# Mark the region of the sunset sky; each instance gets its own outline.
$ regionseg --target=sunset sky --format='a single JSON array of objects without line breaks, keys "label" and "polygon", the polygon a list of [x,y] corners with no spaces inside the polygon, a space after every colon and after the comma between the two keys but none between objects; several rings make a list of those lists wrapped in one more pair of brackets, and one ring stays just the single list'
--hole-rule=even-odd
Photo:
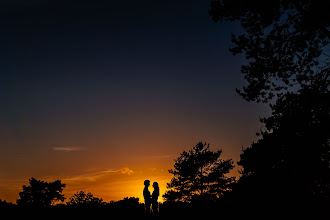
[{"label": "sunset sky", "polygon": [[[237,163],[243,146],[247,148],[256,137],[255,133],[260,129],[259,116],[265,116],[269,110],[260,104],[248,103],[236,94],[235,88],[241,88],[245,83],[239,68],[245,62],[241,56],[233,56],[229,51],[231,33],[239,33],[241,29],[236,23],[215,24],[208,14],[210,0],[131,0],[121,1],[53,0],[7,0],[0,3],[0,199],[15,202],[22,187],[32,177],[47,181],[61,180],[68,185],[63,192],[67,198],[76,192],[82,190],[90,192],[106,201],[122,199],[127,196],[139,197],[142,203],[143,180],[159,181],[161,196],[165,191],[166,184],[172,178],[167,169],[173,168],[174,160],[184,150],[188,150],[200,141],[211,143],[212,150],[223,149],[223,159],[231,158]],[[238,176],[236,168],[231,175]]]}]

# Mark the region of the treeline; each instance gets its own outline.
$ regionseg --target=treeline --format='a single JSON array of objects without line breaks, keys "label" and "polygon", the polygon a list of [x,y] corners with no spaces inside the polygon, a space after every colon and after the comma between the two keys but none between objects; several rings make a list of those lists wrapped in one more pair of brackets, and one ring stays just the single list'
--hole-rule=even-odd
[{"label": "treeline", "polygon": [[53,182],[48,182],[31,178],[28,186],[23,185],[23,189],[19,194],[19,198],[16,203],[7,202],[0,199],[0,208],[11,208],[15,207],[22,208],[40,208],[59,207],[82,208],[113,208],[120,209],[124,207],[131,210],[140,207],[139,198],[131,197],[126,197],[122,200],[106,202],[101,198],[96,197],[90,192],[80,191],[76,193],[72,196],[65,202],[66,198],[63,191],[66,186],[61,180],[57,180]]},{"label": "treeline", "polygon": [[82,191],[78,192],[64,202],[65,198],[62,191],[65,186],[59,179],[53,182],[45,182],[31,177],[29,186],[23,186],[23,190],[20,194],[20,199],[18,199],[16,203],[7,202],[0,199],[0,210],[2,214],[6,214],[10,216],[14,219],[19,218],[26,218],[28,217],[41,219],[48,218],[76,219],[77,218],[103,218],[110,214],[112,218],[121,217],[144,216],[144,204],[140,203],[139,198],[131,197],[126,197],[121,200],[106,202],[101,198],[96,197],[91,193]]},{"label": "treeline", "polygon": [[[25,218],[42,219],[48,218],[57,219],[77,219],[81,218],[85,219],[89,218],[93,219],[102,218],[106,218],[115,219],[122,218],[126,219],[131,218],[142,218],[171,219],[194,218],[198,216],[203,217],[210,217],[215,215],[219,216],[219,203],[206,204],[202,204],[195,201],[191,202],[172,201],[168,201],[159,204],[159,212],[157,216],[151,214],[146,216],[144,205],[138,198],[132,197],[126,197],[121,200],[106,202],[101,198],[96,197],[92,193],[81,191],[66,199],[62,193],[62,191],[65,186],[59,179],[53,182],[47,182],[31,178],[29,186],[23,186],[23,191],[19,193],[20,197],[15,204],[13,203],[0,200],[0,212],[5,216],[9,216],[13,219]],[[228,214],[228,211],[221,213],[222,217]],[[65,202],[61,201],[65,198]]]}]

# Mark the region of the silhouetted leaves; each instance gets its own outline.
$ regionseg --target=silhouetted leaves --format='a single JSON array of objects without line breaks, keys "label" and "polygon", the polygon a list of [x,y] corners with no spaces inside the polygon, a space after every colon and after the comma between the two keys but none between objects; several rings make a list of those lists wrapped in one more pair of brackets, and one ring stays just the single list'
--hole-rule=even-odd
[{"label": "silhouetted leaves", "polygon": [[139,207],[139,198],[133,197],[126,197],[122,200],[120,200],[113,203],[115,207],[124,209],[127,208],[133,209]]},{"label": "silhouetted leaves", "polygon": [[32,178],[30,179],[29,180],[29,186],[27,186],[23,185],[23,191],[19,193],[20,199],[17,200],[17,204],[20,206],[35,207],[46,207],[51,205],[55,202],[59,201],[64,202],[65,198],[62,192],[66,184],[62,184],[60,180],[57,180],[53,182],[46,182]]},{"label": "silhouetted leaves", "polygon": [[[251,145],[250,147],[243,150],[239,164],[243,166],[242,174],[244,177],[256,176],[263,177],[269,176],[269,183],[277,183],[277,189],[283,189],[282,196],[289,197],[289,195],[294,195],[296,200],[330,200],[330,147],[329,143],[330,139],[329,129],[330,121],[330,107],[329,103],[330,97],[330,93],[321,93],[317,90],[299,90],[299,93],[289,93],[284,96],[280,97],[272,107],[272,115],[261,120],[265,123],[266,130],[261,133],[261,139]],[[283,196],[283,192],[289,194]]]},{"label": "silhouetted leaves", "polygon": [[67,205],[69,205],[77,207],[95,207],[104,205],[103,199],[102,198],[94,197],[92,193],[88,192],[87,194],[83,191],[79,191],[81,192],[78,192],[71,197],[67,203]]},{"label": "silhouetted leaves", "polygon": [[15,205],[11,203],[6,201],[7,200],[1,200],[0,198],[0,209],[9,208],[13,208],[14,206]]},{"label": "silhouetted leaves", "polygon": [[234,55],[240,53],[244,54],[249,63],[242,66],[241,70],[248,84],[241,90],[236,90],[245,100],[252,101],[261,101],[266,102],[278,95],[294,89],[317,87],[321,90],[327,90],[330,83],[330,56],[329,52],[330,20],[329,12],[326,1],[302,0],[297,1],[283,0],[261,1],[263,0],[215,0],[211,2],[211,8],[209,12],[214,21],[238,21],[245,30],[243,34],[237,36],[232,34],[232,40],[233,46],[230,50]]},{"label": "silhouetted leaves", "polygon": [[167,186],[170,190],[163,196],[167,201],[190,201],[203,199],[208,200],[214,200],[218,198],[226,191],[230,189],[230,185],[234,182],[234,178],[226,176],[234,166],[231,159],[225,160],[220,159],[222,151],[221,150],[215,151],[211,151],[208,144],[200,142],[187,152],[183,151],[175,161],[174,168],[168,171],[175,176]]},{"label": "silhouetted leaves", "polygon": [[241,172],[242,176],[234,188],[234,193],[237,198],[254,198],[254,201],[264,201],[293,202],[330,201],[330,135],[329,131],[330,117],[329,87],[330,83],[330,61],[329,56],[330,17],[325,1],[300,0],[296,1],[284,0],[261,1],[257,0],[213,0],[209,12],[214,21],[236,21],[240,23],[245,32],[240,35],[232,35],[233,46],[230,50],[234,55],[242,53],[248,61],[247,65],[242,65],[241,70],[248,84],[237,92],[247,101],[270,102],[271,116],[260,119],[266,129],[259,133],[260,139],[243,150],[239,163],[243,168]]}]

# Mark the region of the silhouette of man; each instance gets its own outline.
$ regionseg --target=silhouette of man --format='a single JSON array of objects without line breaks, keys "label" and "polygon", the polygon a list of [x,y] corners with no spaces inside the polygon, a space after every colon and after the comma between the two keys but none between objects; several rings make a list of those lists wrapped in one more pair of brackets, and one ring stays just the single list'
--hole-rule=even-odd
[{"label": "silhouette of man", "polygon": [[144,188],[143,193],[145,204],[145,211],[148,216],[150,213],[151,200],[151,196],[150,192],[148,188],[150,186],[150,182],[149,180],[145,180],[144,183],[145,187]]},{"label": "silhouette of man", "polygon": [[153,185],[154,190],[152,194],[152,210],[154,215],[158,215],[158,202],[159,190],[159,186],[157,182],[154,182]]}]

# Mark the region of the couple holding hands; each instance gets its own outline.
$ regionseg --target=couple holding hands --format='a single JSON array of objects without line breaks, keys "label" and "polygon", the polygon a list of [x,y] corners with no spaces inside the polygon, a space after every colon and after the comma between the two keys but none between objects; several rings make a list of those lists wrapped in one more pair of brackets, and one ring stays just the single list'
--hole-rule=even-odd
[{"label": "couple holding hands", "polygon": [[158,201],[159,191],[159,187],[157,182],[154,182],[153,185],[154,190],[151,196],[149,189],[147,188],[150,186],[150,182],[149,180],[145,180],[144,183],[145,187],[143,191],[143,193],[145,204],[145,210],[147,215],[151,214],[150,213],[150,208],[152,204],[152,210],[154,215],[157,215],[158,213]]}]

